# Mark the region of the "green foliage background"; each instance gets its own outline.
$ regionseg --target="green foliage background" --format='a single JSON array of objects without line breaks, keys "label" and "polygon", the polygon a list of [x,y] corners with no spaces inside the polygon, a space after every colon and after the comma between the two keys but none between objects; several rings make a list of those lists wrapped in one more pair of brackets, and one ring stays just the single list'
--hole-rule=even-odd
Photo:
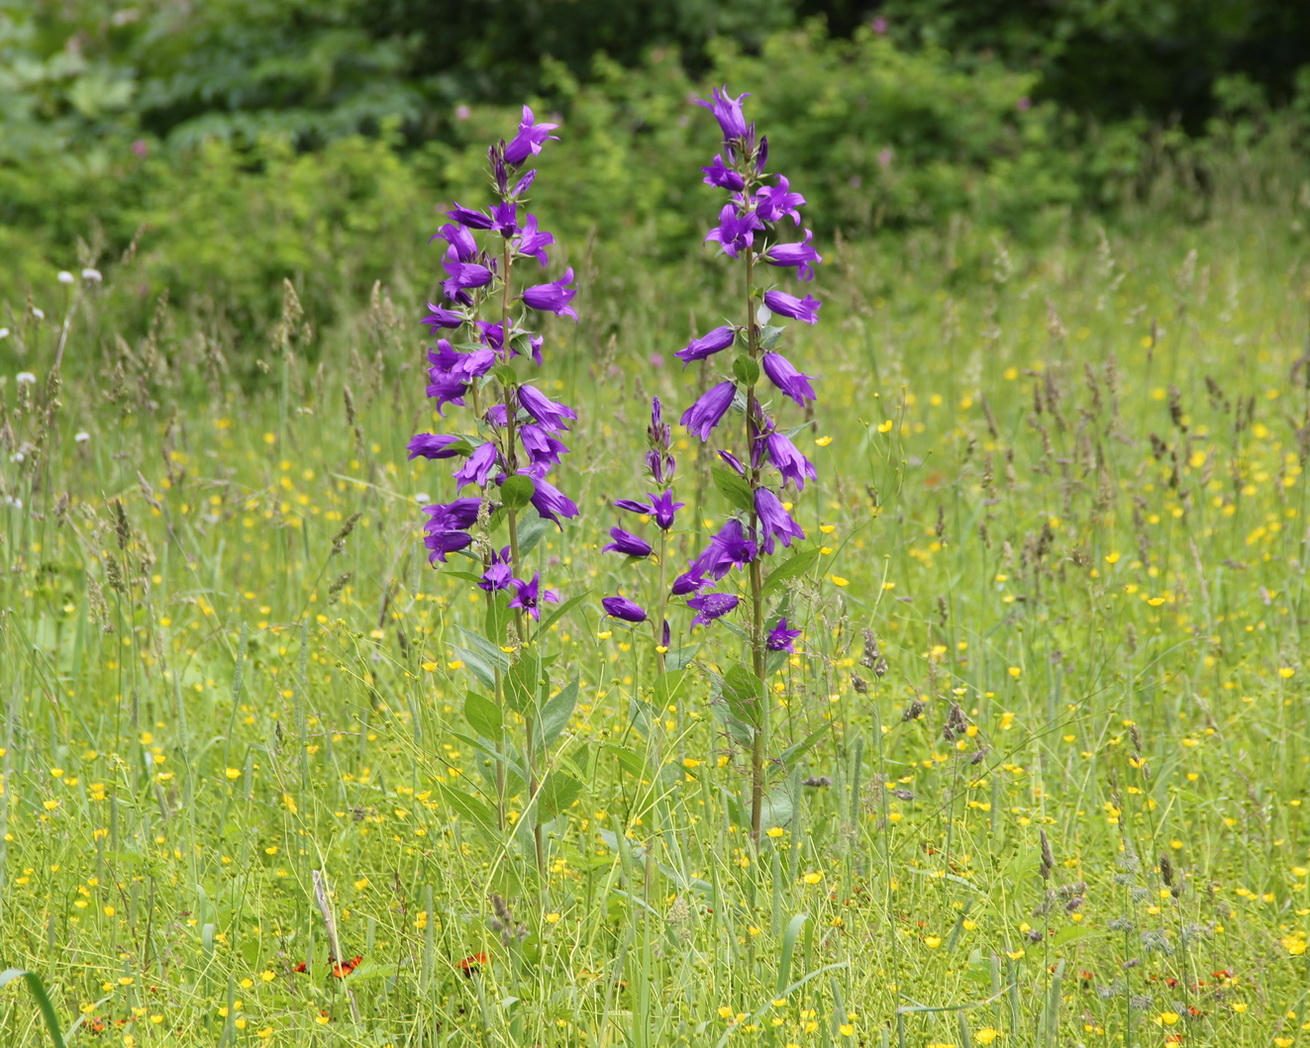
[{"label": "green foliage background", "polygon": [[272,320],[282,278],[293,278],[320,316],[412,266],[449,197],[475,183],[486,141],[513,129],[523,99],[565,124],[560,145],[536,205],[571,242],[599,233],[625,255],[678,262],[699,234],[701,194],[688,174],[709,159],[688,102],[717,83],[755,92],[752,112],[775,140],[775,166],[804,186],[824,236],[911,228],[962,216],[1024,235],[1047,229],[1073,204],[1111,214],[1149,198],[1162,179],[1196,188],[1174,200],[1182,217],[1197,217],[1239,161],[1238,193],[1277,203],[1293,199],[1305,176],[1303,141],[1310,122],[1310,76],[1295,43],[1309,14],[1272,0],[1150,5],[1149,10],[1103,0],[1064,0],[1035,11],[1020,3],[988,4],[989,18],[954,0],[890,0],[883,4],[687,0],[627,4],[617,14],[589,0],[563,4],[222,0],[196,5],[150,0],[129,8],[94,0],[42,5],[0,0],[0,300],[14,304],[61,269],[110,264],[130,247],[140,253],[141,309],[121,322],[140,330],[165,287],[178,305],[197,303],[243,330]]}]

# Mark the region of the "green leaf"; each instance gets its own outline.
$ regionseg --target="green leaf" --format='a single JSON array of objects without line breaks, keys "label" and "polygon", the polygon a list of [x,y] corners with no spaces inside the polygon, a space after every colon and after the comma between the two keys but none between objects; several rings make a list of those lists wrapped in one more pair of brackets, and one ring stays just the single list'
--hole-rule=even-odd
[{"label": "green leaf", "polygon": [[1069,924],[1059,930],[1050,940],[1053,947],[1104,934],[1093,928],[1075,924]]},{"label": "green leaf", "polygon": [[39,976],[35,973],[20,969],[7,969],[0,973],[0,988],[19,978],[25,981],[40,1010],[55,1048],[65,1048],[65,1043],[53,1005]]},{"label": "green leaf", "polygon": [[752,387],[758,382],[760,375],[760,366],[747,352],[736,356],[733,365],[733,373],[743,387],[748,388]]},{"label": "green leaf", "polygon": [[541,744],[544,749],[548,749],[558,738],[566,726],[576,706],[579,692],[579,680],[575,678],[555,695],[547,699],[542,706],[540,716]]},{"label": "green leaf", "polygon": [[772,570],[764,580],[763,593],[767,596],[787,581],[807,574],[813,569],[820,556],[818,548],[797,551],[787,560]]},{"label": "green leaf", "polygon": [[772,351],[778,344],[786,328],[778,326],[771,326],[765,325],[760,332],[760,348],[765,351]]},{"label": "green leaf", "polygon": [[538,810],[538,821],[548,821],[565,812],[581,794],[583,790],[583,784],[575,778],[560,771],[553,771],[546,778],[538,792],[537,798]]},{"label": "green leaf", "polygon": [[720,465],[711,468],[712,479],[716,487],[728,500],[735,507],[746,512],[753,511],[753,495],[748,482],[734,470]]},{"label": "green leaf", "polygon": [[506,637],[506,627],[513,615],[508,606],[510,597],[505,590],[491,592],[489,596],[484,623],[485,631],[485,637],[491,640],[493,644],[497,646],[503,643]]},{"label": "green leaf", "polygon": [[534,508],[531,512],[525,511],[519,518],[517,524],[520,557],[526,557],[541,541],[550,528],[554,526],[551,522],[539,516]]},{"label": "green leaf", "polygon": [[535,705],[538,688],[541,682],[542,668],[540,656],[531,647],[521,649],[518,661],[511,666],[505,681],[505,697],[507,705],[516,712],[522,713]]},{"label": "green leaf", "polygon": [[544,616],[535,631],[538,636],[544,632],[570,610],[586,599],[590,592],[590,590],[574,597],[557,606],[548,614]]},{"label": "green leaf", "polygon": [[750,670],[742,664],[738,663],[729,668],[723,679],[722,694],[733,716],[754,729],[758,729],[761,723],[761,713],[764,690],[764,683]]},{"label": "green leaf", "polygon": [[645,772],[645,764],[641,756],[634,751],[628,748],[615,743],[604,744],[604,749],[614,756],[622,770],[636,778],[640,778]]},{"label": "green leaf", "polygon": [[665,657],[665,665],[670,672],[684,669],[690,664],[699,649],[700,643],[673,648]]},{"label": "green leaf", "polygon": [[689,675],[684,668],[679,670],[669,670],[659,676],[654,685],[652,698],[654,706],[660,709],[665,709],[670,705],[681,701],[684,687],[689,679]]},{"label": "green leaf", "polygon": [[827,732],[828,728],[818,728],[802,741],[794,744],[786,749],[779,755],[778,760],[784,767],[788,766],[790,761],[802,755],[814,746]]},{"label": "green leaf", "polygon": [[464,704],[464,714],[471,727],[482,736],[496,742],[500,739],[503,727],[503,714],[495,702],[477,692],[469,691]]},{"label": "green leaf", "polygon": [[[523,474],[515,474],[508,477],[500,489],[500,496],[504,506],[508,509],[517,511],[528,505],[535,493],[535,483],[531,477]],[[523,552],[520,543],[520,555]]]},{"label": "green leaf", "polygon": [[489,370],[489,375],[501,383],[502,386],[511,386],[517,384],[517,375],[514,369],[511,365],[504,363],[498,363]]},{"label": "green leaf", "polygon": [[494,810],[491,806],[473,795],[443,784],[439,788],[442,800],[456,815],[476,825],[494,839],[498,839],[500,835]]},{"label": "green leaf", "polygon": [[495,688],[495,677],[493,665],[486,660],[477,651],[457,645],[452,645],[452,652],[463,664],[463,668],[486,687]]}]

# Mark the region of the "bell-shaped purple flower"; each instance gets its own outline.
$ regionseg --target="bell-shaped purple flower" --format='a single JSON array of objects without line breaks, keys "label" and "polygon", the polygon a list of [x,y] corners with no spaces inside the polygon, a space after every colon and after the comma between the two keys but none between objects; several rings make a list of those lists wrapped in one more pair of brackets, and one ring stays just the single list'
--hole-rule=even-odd
[{"label": "bell-shaped purple flower", "polygon": [[458,498],[447,504],[436,504],[425,507],[425,511],[430,515],[424,530],[431,532],[464,530],[472,527],[476,521],[483,500],[478,497]]},{"label": "bell-shaped purple flower", "polygon": [[765,446],[769,459],[784,478],[795,483],[798,489],[803,490],[805,479],[817,480],[817,471],[811,462],[799,451],[791,440],[783,434],[773,431],[765,440]]},{"label": "bell-shaped purple flower", "polygon": [[468,390],[468,382],[461,376],[432,369],[429,376],[431,381],[426,386],[426,396],[435,400],[438,413],[444,415],[445,404],[454,403],[463,406],[463,396]]},{"label": "bell-shaped purple flower", "polygon": [[529,214],[521,226],[519,235],[513,246],[515,251],[520,255],[536,258],[543,268],[549,263],[545,247],[555,242],[551,232],[539,230],[537,216]]},{"label": "bell-shaped purple flower", "polygon": [[507,239],[512,237],[518,232],[517,219],[517,203],[513,201],[501,201],[492,207],[493,229]]},{"label": "bell-shaped purple flower", "polygon": [[517,579],[512,579],[511,584],[516,592],[507,607],[521,609],[527,611],[534,620],[539,620],[539,602],[558,602],[559,598],[557,593],[552,590],[540,591],[539,572],[536,572],[531,580],[527,582]]},{"label": "bell-shaped purple flower", "polygon": [[684,367],[691,362],[705,359],[731,346],[735,338],[735,328],[731,326],[722,326],[712,330],[700,338],[692,340],[687,347],[675,353],[676,357],[684,362]]},{"label": "bell-shaped purple flower", "polygon": [[754,505],[759,519],[763,550],[767,554],[772,554],[774,550],[774,539],[780,540],[784,546],[789,546],[793,539],[804,539],[804,532],[789,515],[776,495],[766,487],[755,490]]},{"label": "bell-shaped purple flower", "polygon": [[768,264],[779,267],[797,267],[799,280],[808,281],[813,278],[813,265],[821,263],[822,259],[811,245],[813,232],[805,229],[802,243],[778,244],[771,245],[760,257]]},{"label": "bell-shaped purple flower", "polygon": [[699,625],[707,625],[736,608],[739,603],[739,598],[734,595],[719,593],[710,593],[687,600],[687,606],[698,612],[692,621],[692,627]]},{"label": "bell-shaped purple flower", "polygon": [[807,401],[812,401],[817,398],[809,381],[812,377],[798,372],[785,357],[776,353],[765,353],[761,361],[764,372],[775,386],[784,394],[792,399],[801,407],[805,407]]},{"label": "bell-shaped purple flower", "polygon": [[463,531],[436,531],[426,533],[424,540],[425,546],[429,551],[430,564],[438,561],[445,562],[448,554],[468,547],[472,542],[472,536]]},{"label": "bell-shaped purple flower", "polygon": [[564,404],[553,401],[533,386],[525,384],[518,387],[518,398],[520,406],[539,423],[547,429],[557,431],[569,429],[564,420],[577,418],[576,412]]},{"label": "bell-shaped purple flower", "polygon": [[727,93],[727,85],[721,89],[717,88],[712,90],[712,101],[697,100],[696,104],[703,106],[710,110],[720,125],[725,141],[729,141],[746,136],[747,128],[741,104],[742,100],[751,96],[747,93],[733,99]]},{"label": "bell-shaped purple flower", "polygon": [[428,308],[431,312],[420,321],[435,330],[445,328],[458,328],[464,323],[465,317],[461,312],[428,303]]},{"label": "bell-shaped purple flower", "polygon": [[703,182],[709,185],[735,192],[744,190],[744,180],[740,174],[725,165],[721,156],[716,155],[712,164],[701,169],[705,175]]},{"label": "bell-shaped purple flower", "polygon": [[744,466],[738,458],[730,452],[721,449],[718,453],[719,458],[739,475],[745,476],[746,470]]},{"label": "bell-shaped purple flower", "polygon": [[708,440],[710,432],[720,423],[734,399],[736,388],[732,381],[724,381],[711,388],[681,416],[680,423],[703,441]]},{"label": "bell-shaped purple flower", "polygon": [[450,458],[460,453],[458,450],[452,450],[452,446],[463,442],[465,438],[445,435],[437,435],[429,433],[420,433],[411,438],[407,446],[410,460],[421,456],[428,459],[439,459]]},{"label": "bell-shaped purple flower", "polygon": [[805,198],[800,193],[790,191],[789,182],[785,176],[778,175],[776,186],[764,186],[756,192],[756,213],[762,221],[772,223],[790,215],[797,227],[801,223],[798,208],[806,203]]},{"label": "bell-shaped purple flower", "polygon": [[477,585],[486,592],[492,592],[509,588],[512,582],[511,548],[507,546],[502,548],[499,553],[492,551],[489,565]]},{"label": "bell-shaped purple flower", "polygon": [[660,529],[666,531],[670,529],[674,522],[676,510],[681,508],[686,504],[681,502],[674,503],[671,491],[665,491],[658,495],[647,494],[646,502],[630,499],[614,500],[613,505],[617,508],[653,517],[656,524]]},{"label": "bell-shaped purple flower", "polygon": [[817,323],[817,315],[822,303],[808,295],[801,299],[782,291],[771,290],[765,292],[764,299],[765,304],[772,312],[811,324]]},{"label": "bell-shaped purple flower", "polygon": [[493,274],[490,268],[480,264],[448,259],[443,265],[449,276],[443,283],[443,291],[447,298],[453,299],[466,290],[485,286],[493,280]]},{"label": "bell-shaped purple flower", "polygon": [[638,536],[616,526],[610,529],[612,541],[602,548],[602,552],[612,551],[632,557],[643,558],[649,556],[654,552],[650,544]]},{"label": "bell-shaped purple flower", "polygon": [[753,244],[755,231],[762,228],[762,224],[753,211],[741,212],[734,204],[727,204],[721,209],[718,226],[709,231],[704,238],[705,242],[719,242],[725,253],[734,258]]},{"label": "bell-shaped purple flower", "polygon": [[690,593],[695,593],[713,581],[700,574],[694,566],[674,579],[670,592],[674,596],[684,596]]},{"label": "bell-shaped purple flower", "polygon": [[504,157],[506,163],[512,165],[520,164],[530,156],[539,155],[545,140],[558,140],[558,136],[550,136],[548,132],[560,126],[553,123],[536,123],[532,110],[525,104],[522,114],[522,119],[516,134],[505,146]]},{"label": "bell-shaped purple flower", "polygon": [[493,222],[492,218],[483,212],[463,207],[456,202],[452,210],[445,212],[447,216],[453,219],[458,223],[469,228],[486,230],[492,228]]},{"label": "bell-shaped purple flower", "polygon": [[647,620],[647,612],[637,604],[621,595],[602,598],[601,603],[606,613],[610,616],[632,624],[638,624]]},{"label": "bell-shaped purple flower", "polygon": [[546,473],[555,466],[569,449],[546,428],[540,425],[524,424],[518,428],[517,432],[528,455],[533,476]]},{"label": "bell-shaped purple flower", "polygon": [[730,518],[696,559],[691,562],[687,575],[698,578],[702,577],[715,580],[721,579],[735,566],[742,566],[754,560],[757,555],[757,545],[747,534],[741,522],[735,518]]},{"label": "bell-shaped purple flower", "polygon": [[766,639],[766,649],[773,651],[781,651],[794,652],[794,639],[801,635],[801,630],[788,628],[787,618],[782,617],[777,624],[768,633]]},{"label": "bell-shaped purple flower", "polygon": [[510,192],[511,199],[517,199],[523,195],[530,187],[535,180],[537,173],[535,169],[530,169],[524,175],[515,185]]},{"label": "bell-shaped purple flower", "polygon": [[495,445],[488,441],[475,449],[461,468],[453,474],[458,484],[457,491],[469,484],[474,484],[480,488],[485,485],[496,463],[498,455]]},{"label": "bell-shaped purple flower", "polygon": [[471,261],[478,256],[478,247],[475,239],[467,227],[454,223],[450,223],[443,226],[430,239],[429,243],[433,240],[440,238],[448,242],[447,257],[466,262]]},{"label": "bell-shaped purple flower", "polygon": [[565,286],[574,280],[574,270],[570,266],[560,280],[526,288],[522,293],[522,301],[531,308],[570,317],[576,321],[578,316],[569,303],[577,295],[577,289]]},{"label": "bell-shaped purple flower", "polygon": [[554,522],[563,529],[558,517],[569,519],[575,518],[579,511],[576,504],[544,478],[534,476],[534,493],[531,499],[531,503],[541,517]]}]

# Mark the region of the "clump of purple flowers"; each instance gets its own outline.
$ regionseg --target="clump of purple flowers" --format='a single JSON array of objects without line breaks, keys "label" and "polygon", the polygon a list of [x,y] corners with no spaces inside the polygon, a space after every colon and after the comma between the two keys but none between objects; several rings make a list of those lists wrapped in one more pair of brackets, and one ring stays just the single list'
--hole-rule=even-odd
[{"label": "clump of purple flowers", "polygon": [[[821,303],[809,295],[801,298],[782,290],[759,285],[760,263],[796,271],[797,278],[808,282],[821,259],[813,247],[811,230],[800,230],[800,241],[781,241],[778,226],[799,228],[804,197],[792,190],[786,176],[766,174],[768,143],[743,116],[742,102],[748,95],[732,98],[725,89],[714,89],[711,100],[698,103],[710,109],[723,131],[723,150],[704,171],[704,183],[729,191],[729,201],[720,210],[718,223],[704,239],[719,244],[726,255],[744,262],[747,294],[752,306],[744,325],[717,327],[676,354],[687,365],[736,348],[729,376],[715,384],[681,415],[681,423],[707,443],[734,409],[745,415],[745,456],[719,450],[725,480],[718,485],[734,498],[737,510],[674,584],[675,592],[701,594],[735,568],[748,569],[757,619],[760,612],[760,558],[805,536],[777,492],[789,487],[799,493],[818,473],[770,413],[781,396],[805,409],[815,398],[811,380],[775,349],[784,330],[769,323],[775,315],[816,324]],[[705,624],[735,608],[720,601],[696,605],[696,622]],[[771,648],[761,622],[754,624],[753,645],[758,652]]]},{"label": "clump of purple flowers", "polygon": [[[768,142],[746,119],[741,105],[747,95],[732,98],[725,87],[701,103],[716,117],[723,135],[723,150],[703,170],[705,183],[728,192],[728,199],[704,240],[742,264],[748,308],[742,324],[720,326],[693,340],[676,355],[687,365],[698,360],[718,363],[729,350],[733,356],[714,384],[680,416],[682,424],[703,442],[723,441],[729,417],[743,418],[740,451],[719,446],[714,482],[734,506],[732,514],[671,586],[672,594],[688,597],[693,626],[707,626],[745,606],[749,611],[750,680],[753,692],[752,831],[759,838],[768,740],[768,710],[764,681],[771,654],[793,651],[799,632],[785,618],[785,602],[769,609],[763,559],[806,538],[790,511],[790,503],[818,473],[774,415],[790,400],[808,413],[815,396],[812,379],[777,350],[785,329],[773,322],[779,316],[815,325],[822,304],[808,293],[802,297],[774,286],[766,273],[791,270],[802,283],[811,280],[820,261],[810,230],[800,228],[804,198],[783,175],[767,172]],[[736,570],[747,576],[746,597],[719,587]]]},{"label": "clump of purple flowers", "polygon": [[[546,478],[569,450],[562,438],[576,412],[548,396],[522,374],[542,364],[543,337],[528,327],[532,313],[546,312],[575,318],[572,268],[557,280],[529,284],[514,280],[514,265],[529,261],[546,268],[553,235],[540,229],[536,216],[527,211],[527,195],[537,172],[522,166],[538,154],[557,124],[537,122],[526,105],[517,134],[489,149],[489,171],[499,199],[486,211],[455,204],[432,240],[444,243],[442,298],[423,319],[436,340],[428,350],[427,393],[442,416],[450,404],[472,411],[471,431],[457,435],[417,434],[409,443],[409,458],[458,459],[453,475],[460,498],[426,508],[425,542],[431,563],[444,562],[450,553],[473,548],[482,560],[481,588],[490,593],[505,591],[512,597],[507,606],[538,619],[540,601],[558,599],[552,590],[539,591],[539,577],[524,580],[517,525],[530,504],[539,519],[555,522],[578,515],[577,505]],[[507,524],[509,543],[498,551],[476,534],[493,532],[503,519]]]},{"label": "clump of purple flowers", "polygon": [[[669,536],[674,526],[676,513],[686,504],[674,501],[672,487],[676,473],[676,460],[672,454],[672,430],[664,420],[661,402],[657,396],[652,401],[651,420],[647,430],[648,449],[645,458],[646,472],[655,491],[646,493],[643,499],[621,498],[612,503],[616,509],[651,519],[657,530],[657,546],[619,525],[610,530],[611,542],[601,550],[640,559],[656,556],[659,568],[657,605],[652,623],[658,665],[662,672],[670,641],[670,628],[665,615],[667,600],[665,570]],[[652,620],[646,609],[621,594],[603,598],[601,603],[607,615],[634,626]]]}]

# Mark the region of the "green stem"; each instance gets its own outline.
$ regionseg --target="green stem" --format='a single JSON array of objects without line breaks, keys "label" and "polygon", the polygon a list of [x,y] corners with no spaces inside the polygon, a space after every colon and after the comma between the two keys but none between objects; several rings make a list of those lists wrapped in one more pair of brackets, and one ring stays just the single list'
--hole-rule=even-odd
[{"label": "green stem", "polygon": [[[536,686],[534,681],[533,693],[529,698],[524,711],[525,755],[536,865],[539,877],[544,883],[545,867],[541,820],[535,803],[540,787],[536,766],[536,739],[535,692]],[[506,237],[502,250],[502,361],[508,365],[512,355],[510,332],[511,284],[511,255],[509,241]],[[505,463],[507,475],[514,476],[517,470],[515,405],[513,384],[506,384],[503,389],[506,421]],[[506,517],[510,544],[511,573],[514,578],[523,578],[516,509],[506,507]],[[525,616],[522,609],[515,609],[515,626],[518,645],[525,650],[529,641]]]},{"label": "green stem", "polygon": [[[751,796],[751,834],[753,843],[758,847],[760,839],[769,723],[769,703],[765,681],[766,663],[764,625],[763,569],[758,553],[749,566],[752,617],[750,638],[753,670],[761,685],[757,726],[753,738]],[[758,408],[754,385],[747,389],[746,422],[746,461],[750,463],[748,477],[752,496],[761,486],[760,468],[754,462],[753,449],[758,438],[756,416]],[[759,332],[754,318],[753,284],[754,252],[748,248],[746,255],[747,348],[752,361],[758,364],[759,351]],[[751,519],[751,534],[759,535],[759,516],[752,504]]]}]

